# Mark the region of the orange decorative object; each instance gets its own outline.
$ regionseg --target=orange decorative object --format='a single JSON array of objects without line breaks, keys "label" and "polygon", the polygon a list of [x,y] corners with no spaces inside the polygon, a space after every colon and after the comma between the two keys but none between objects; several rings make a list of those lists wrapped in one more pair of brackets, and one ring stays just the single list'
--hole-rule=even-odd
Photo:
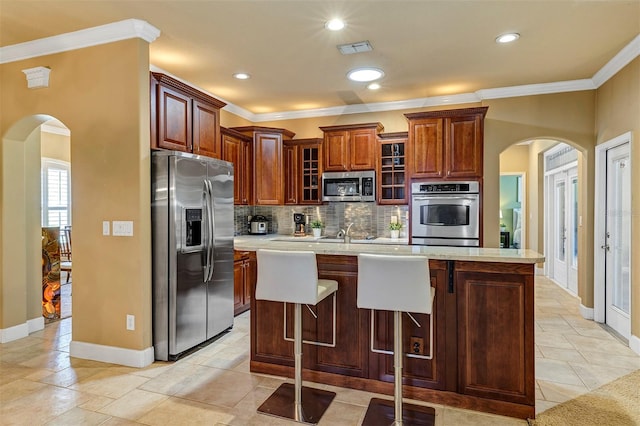
[{"label": "orange decorative object", "polygon": [[58,241],[60,232],[59,227],[46,227],[42,229],[42,290],[43,294],[42,299],[42,313],[45,318],[50,319],[55,319],[60,318],[60,310],[61,306],[60,295],[60,254]]}]

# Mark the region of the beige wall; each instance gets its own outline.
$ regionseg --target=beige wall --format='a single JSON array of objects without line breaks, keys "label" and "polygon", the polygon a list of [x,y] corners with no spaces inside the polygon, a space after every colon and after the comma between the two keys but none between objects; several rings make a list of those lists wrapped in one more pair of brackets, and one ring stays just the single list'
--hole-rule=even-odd
[{"label": "beige wall", "polygon": [[44,157],[69,162],[71,162],[70,155],[70,136],[62,135],[46,132],[42,132],[41,137],[41,156]]},{"label": "beige wall", "polygon": [[[637,189],[640,179],[640,58],[636,58],[596,91],[596,110],[595,131],[598,144],[603,143],[615,137],[631,131],[633,140],[631,151],[632,175],[632,187]],[[632,192],[632,236],[631,265],[640,265],[640,199],[637,195],[637,191]],[[631,330],[633,335],[640,336],[640,269],[632,267],[631,287],[631,303],[632,319]],[[595,200],[596,204],[603,200]]]},{"label": "beige wall", "polygon": [[[31,152],[28,156],[37,156],[37,174],[39,170],[40,145],[37,151],[26,149],[24,141],[37,125],[53,117],[65,124],[71,131],[71,157],[73,161],[72,187],[74,227],[74,266],[73,341],[134,349],[144,349],[151,346],[151,289],[149,147],[148,43],[135,39],[0,65],[0,84],[3,89],[0,101],[0,134],[3,138],[1,153],[3,207],[8,199],[17,201],[12,209],[2,208],[1,248],[2,329],[21,324],[34,317],[23,302],[26,285],[26,250],[14,250],[23,243],[27,225],[22,224],[12,211],[39,211],[39,200],[22,201],[23,193],[8,176],[33,174],[32,165],[22,163],[20,153]],[[46,64],[52,69],[49,89],[28,90],[21,70]],[[134,224],[134,237],[102,237],[102,220],[132,220]],[[126,331],[126,314],[136,315],[136,331]],[[39,218],[31,227],[40,228]],[[22,235],[13,229],[22,227]]]}]

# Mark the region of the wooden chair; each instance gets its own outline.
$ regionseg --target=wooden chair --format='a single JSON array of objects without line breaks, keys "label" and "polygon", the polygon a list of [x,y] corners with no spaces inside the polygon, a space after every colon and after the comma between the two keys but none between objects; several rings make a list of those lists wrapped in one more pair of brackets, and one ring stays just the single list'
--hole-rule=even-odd
[{"label": "wooden chair", "polygon": [[72,254],[71,231],[71,226],[66,226],[61,229],[60,235],[60,240],[59,244],[60,250],[60,270],[67,272],[67,277],[66,282],[68,283],[71,275],[72,267]]}]

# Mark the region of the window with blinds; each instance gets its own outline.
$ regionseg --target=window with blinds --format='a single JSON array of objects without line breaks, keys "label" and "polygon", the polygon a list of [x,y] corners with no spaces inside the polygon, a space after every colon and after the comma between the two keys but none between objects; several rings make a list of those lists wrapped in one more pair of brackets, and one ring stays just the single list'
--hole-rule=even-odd
[{"label": "window with blinds", "polygon": [[42,158],[42,171],[41,175],[42,185],[42,226],[49,227],[71,225],[70,178],[70,164],[67,162]]}]

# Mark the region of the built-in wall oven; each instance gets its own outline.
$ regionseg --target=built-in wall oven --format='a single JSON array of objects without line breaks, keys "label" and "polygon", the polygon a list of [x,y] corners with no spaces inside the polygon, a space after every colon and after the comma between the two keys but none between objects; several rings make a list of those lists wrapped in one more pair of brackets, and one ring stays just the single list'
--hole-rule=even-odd
[{"label": "built-in wall oven", "polygon": [[475,181],[453,182],[441,182],[414,182],[411,186],[412,191],[411,226],[412,244],[436,246],[449,246],[480,247],[480,204],[479,183]]}]

